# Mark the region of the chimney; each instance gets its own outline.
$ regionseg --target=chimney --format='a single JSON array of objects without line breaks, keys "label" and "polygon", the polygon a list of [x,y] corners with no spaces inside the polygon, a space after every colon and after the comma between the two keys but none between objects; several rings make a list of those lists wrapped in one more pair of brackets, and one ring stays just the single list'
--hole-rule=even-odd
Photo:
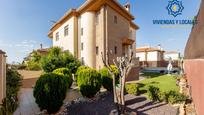
[{"label": "chimney", "polygon": [[159,50],[162,50],[161,45],[162,44],[158,44],[158,46],[157,46]]},{"label": "chimney", "polygon": [[127,11],[130,12],[130,2],[127,2],[124,6]]},{"label": "chimney", "polygon": [[41,50],[43,47],[43,45],[41,43],[40,46]]}]

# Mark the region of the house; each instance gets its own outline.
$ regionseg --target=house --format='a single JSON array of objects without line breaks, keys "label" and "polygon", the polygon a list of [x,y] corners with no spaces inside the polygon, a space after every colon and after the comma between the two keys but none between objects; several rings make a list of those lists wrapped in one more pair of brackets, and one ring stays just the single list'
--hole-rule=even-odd
[{"label": "house", "polygon": [[5,51],[4,53],[1,49],[0,51],[0,105],[2,102],[2,98],[3,100],[6,96],[6,58]]},{"label": "house", "polygon": [[175,51],[165,51],[164,55],[164,59],[168,61],[170,59],[174,61],[178,61],[179,60],[181,56],[179,52]]},{"label": "house", "polygon": [[[68,50],[76,57],[81,60],[83,64],[91,67],[99,69],[103,67],[103,63],[101,55],[107,61],[105,62],[113,63],[113,59],[123,56],[129,56],[131,50],[135,49],[136,45],[135,40],[136,42],[136,31],[139,27],[132,21],[136,18],[130,13],[130,5],[128,2],[124,7],[116,0],[86,0],[86,2],[77,9],[71,9],[52,26],[47,36],[53,41],[53,46],[57,46],[62,48],[64,50]],[[105,55],[108,53],[110,55]]]},{"label": "house", "polygon": [[204,113],[204,88],[204,70],[203,72],[204,64],[204,44],[203,46],[204,40],[204,17],[204,0],[202,0],[198,14],[196,17],[197,22],[196,23],[193,27],[191,31],[190,35],[185,48],[184,59],[184,71],[186,75],[188,83],[190,89],[190,93],[194,103],[196,111],[198,115],[203,115]]},{"label": "house", "polygon": [[138,57],[140,62],[140,66],[143,67],[161,67],[164,61],[163,56],[164,58],[164,51],[160,46],[156,47],[144,46],[145,47],[140,47],[136,48],[136,57]]}]

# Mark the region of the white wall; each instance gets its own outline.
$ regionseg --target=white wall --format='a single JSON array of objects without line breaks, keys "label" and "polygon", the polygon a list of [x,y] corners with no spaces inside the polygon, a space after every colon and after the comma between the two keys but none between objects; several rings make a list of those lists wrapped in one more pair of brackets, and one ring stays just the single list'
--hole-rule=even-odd
[{"label": "white wall", "polygon": [[[161,61],[160,57],[159,52],[155,51],[151,52],[147,52],[147,61]],[[145,52],[138,52],[140,53],[136,53],[136,57],[139,57],[139,61],[146,61],[145,58]]]},{"label": "white wall", "polygon": [[[53,46],[57,46],[63,48],[63,50],[69,50],[73,55],[74,53],[74,18],[72,17],[56,30],[53,32]],[[69,31],[68,34],[69,32],[68,36],[64,36],[64,27],[68,25],[69,26],[69,30],[67,31]],[[56,33],[59,32],[59,39],[60,40],[56,41]]]},{"label": "white wall", "polygon": [[147,60],[150,61],[159,61],[158,56],[158,52],[156,51],[152,52],[148,52],[147,56]]},{"label": "white wall", "polygon": [[139,52],[141,53],[136,53],[136,57],[139,57],[139,61],[145,61],[145,53],[143,52]]}]

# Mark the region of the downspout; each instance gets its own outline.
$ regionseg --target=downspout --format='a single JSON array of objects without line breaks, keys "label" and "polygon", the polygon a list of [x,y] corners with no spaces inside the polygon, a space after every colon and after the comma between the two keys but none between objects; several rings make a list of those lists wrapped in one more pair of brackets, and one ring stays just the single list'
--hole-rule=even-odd
[{"label": "downspout", "polygon": [[76,15],[74,17],[74,55],[76,58],[80,58],[78,56],[78,19]]}]

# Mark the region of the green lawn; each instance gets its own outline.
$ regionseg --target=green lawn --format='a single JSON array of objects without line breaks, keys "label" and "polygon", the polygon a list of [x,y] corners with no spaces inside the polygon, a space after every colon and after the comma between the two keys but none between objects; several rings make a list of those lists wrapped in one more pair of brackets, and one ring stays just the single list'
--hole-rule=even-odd
[{"label": "green lawn", "polygon": [[146,96],[147,89],[149,85],[152,85],[156,87],[160,88],[161,93],[162,92],[166,92],[171,90],[178,91],[179,91],[179,87],[176,84],[176,76],[172,75],[158,75],[157,78],[154,74],[152,77],[153,78],[148,78],[143,80],[138,83],[140,88],[139,88],[141,92],[141,94],[145,94]]}]

